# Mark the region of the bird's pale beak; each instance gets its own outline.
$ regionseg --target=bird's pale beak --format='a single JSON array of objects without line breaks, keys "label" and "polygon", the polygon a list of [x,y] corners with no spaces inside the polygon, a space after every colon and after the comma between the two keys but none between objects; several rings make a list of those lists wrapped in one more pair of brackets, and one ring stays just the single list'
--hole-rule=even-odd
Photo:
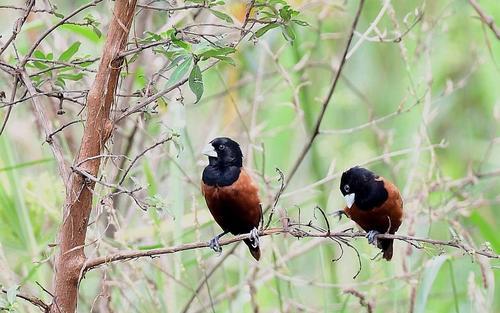
[{"label": "bird's pale beak", "polygon": [[203,149],[202,154],[203,154],[209,157],[213,157],[216,158],[218,157],[214,147],[210,144],[209,144]]},{"label": "bird's pale beak", "polygon": [[344,197],[346,204],[348,208],[351,208],[355,201],[355,193],[351,193],[351,194],[344,195]]}]

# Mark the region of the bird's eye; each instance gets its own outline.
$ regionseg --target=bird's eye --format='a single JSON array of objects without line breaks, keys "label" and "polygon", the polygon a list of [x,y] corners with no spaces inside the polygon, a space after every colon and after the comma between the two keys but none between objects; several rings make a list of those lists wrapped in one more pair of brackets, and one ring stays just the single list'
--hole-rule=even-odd
[{"label": "bird's eye", "polygon": [[345,185],[344,188],[345,192],[349,192],[350,190],[350,186],[349,185]]},{"label": "bird's eye", "polygon": [[221,151],[225,149],[225,146],[223,145],[221,145],[217,148]]}]

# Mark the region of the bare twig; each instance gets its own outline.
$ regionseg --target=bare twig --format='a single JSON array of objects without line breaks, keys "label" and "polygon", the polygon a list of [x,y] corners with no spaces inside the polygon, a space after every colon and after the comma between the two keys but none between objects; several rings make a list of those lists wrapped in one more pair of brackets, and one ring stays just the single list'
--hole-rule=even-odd
[{"label": "bare twig", "polygon": [[[18,293],[20,292],[16,293],[16,297],[25,300],[29,302],[40,309],[44,312],[48,312],[48,310],[49,306],[40,299],[36,297],[23,293]],[[2,287],[1,291],[6,294],[7,294],[7,290],[3,288]]]},{"label": "bare twig", "polygon": [[492,17],[485,12],[477,2],[476,0],[468,0],[471,6],[473,7],[480,17],[481,21],[489,27],[492,31],[498,40],[500,40],[500,30],[496,25]]},{"label": "bare twig", "polygon": [[67,123],[61,126],[60,127],[49,134],[47,135],[46,142],[48,142],[50,144],[53,140],[53,136],[59,132],[60,132],[66,128],[67,127],[77,123],[84,122],[84,120],[80,119],[79,120],[75,120]]},{"label": "bare twig", "polygon": [[349,37],[343,52],[339,67],[337,71],[334,76],[332,84],[327,95],[322,104],[320,113],[317,119],[311,135],[300,153],[298,158],[294,164],[289,172],[285,185],[288,185],[291,180],[309,151],[314,141],[320,132],[320,127],[322,123],[324,115],[332,97],[340,77],[341,73],[346,61],[346,57],[361,13],[364,4],[364,0],[360,0],[360,1],[355,17],[351,26]]},{"label": "bare twig", "polygon": [[32,97],[33,105],[39,121],[44,131],[46,139],[50,146],[53,154],[57,162],[60,175],[62,179],[65,186],[68,186],[69,174],[69,170],[63,155],[61,145],[60,147],[59,143],[49,136],[54,132],[52,129],[52,124],[48,118],[43,106],[39,101],[39,98],[34,96],[37,92],[31,80],[25,70],[21,70],[21,79],[23,83],[26,87],[29,93]]},{"label": "bare twig", "polygon": [[24,15],[16,21],[12,34],[1,49],[0,50],[0,55],[4,54],[3,53],[8,47],[15,39],[21,30],[22,27],[26,21],[35,3],[35,0],[29,0],[26,5],[26,9],[24,9]]},{"label": "bare twig", "polygon": [[276,168],[276,171],[279,175],[280,188],[276,194],[274,198],[272,209],[267,222],[264,228],[264,230],[268,228],[272,220],[272,218],[275,212],[279,199],[281,195],[285,189],[285,180],[283,172],[278,168]]},{"label": "bare twig", "polygon": [[[0,136],[2,135],[5,129],[9,118],[13,107],[11,106],[10,105],[5,116],[4,120],[0,129]],[[18,79],[17,75],[14,81],[14,84],[10,100],[10,102],[14,101],[19,81],[19,77]]]},{"label": "bare twig", "polygon": [[360,305],[366,308],[367,309],[367,313],[372,313],[373,311],[373,305],[370,301],[366,299],[366,295],[352,288],[350,288],[345,290],[344,289],[344,293],[353,295],[354,296],[359,299]]},{"label": "bare twig", "polygon": [[[151,10],[158,11],[170,12],[177,11],[192,9],[196,9],[207,8],[209,7],[208,4],[203,3],[205,4],[193,5],[188,5],[180,7],[167,7],[163,8],[161,7],[157,7],[145,4],[138,4],[137,6],[138,8]],[[166,2],[167,4],[168,6],[168,2]]]},{"label": "bare twig", "polygon": [[141,158],[144,154],[153,149],[173,139],[173,135],[171,135],[164,139],[157,142],[144,150],[135,157],[129,165],[125,171],[122,177],[118,183],[119,186],[123,183],[129,172],[134,165],[137,160]]},{"label": "bare twig", "polygon": [[189,299],[184,306],[181,312],[183,313],[187,313],[192,303],[205,284],[208,280],[214,273],[224,262],[236,249],[238,245],[234,245],[231,249],[224,254],[217,262],[217,263],[213,265],[211,269],[206,273],[204,278],[200,281],[197,287]]}]

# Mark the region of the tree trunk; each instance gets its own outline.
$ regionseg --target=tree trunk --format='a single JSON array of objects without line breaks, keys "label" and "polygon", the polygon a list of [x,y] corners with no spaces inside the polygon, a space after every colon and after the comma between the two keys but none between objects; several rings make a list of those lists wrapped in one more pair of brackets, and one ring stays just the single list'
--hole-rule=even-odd
[{"label": "tree trunk", "polygon": [[[87,98],[87,118],[79,152],[75,159],[75,164],[80,164],[79,168],[97,178],[100,165],[100,158],[89,160],[87,159],[100,155],[104,145],[112,133],[113,124],[109,117],[118,81],[123,59],[117,59],[118,54],[126,45],[130,28],[134,15],[136,0],[116,0],[113,15],[108,32],[98,71]],[[59,241],[59,252],[56,256],[54,286],[54,298],[50,308],[50,313],[74,313],[77,305],[79,279],[86,258],[84,250],[88,222],[92,207],[92,192],[96,183],[86,179],[74,171],[70,176],[68,192],[64,206],[62,224],[58,235]]]}]

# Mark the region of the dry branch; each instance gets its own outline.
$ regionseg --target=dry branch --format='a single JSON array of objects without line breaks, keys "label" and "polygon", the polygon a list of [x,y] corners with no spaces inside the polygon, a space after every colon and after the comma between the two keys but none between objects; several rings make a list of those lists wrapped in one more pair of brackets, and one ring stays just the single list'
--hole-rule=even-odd
[{"label": "dry branch", "polygon": [[[85,264],[84,269],[84,273],[99,266],[115,262],[132,260],[143,257],[156,257],[161,255],[177,253],[177,252],[210,247],[208,242],[194,242],[170,247],[147,250],[138,250],[120,251],[110,255],[89,259]],[[446,240],[439,240],[400,235],[380,234],[375,237],[378,239],[393,239],[403,241],[412,244],[414,247],[421,248],[415,244],[421,243],[425,243],[438,246],[446,246],[462,250],[471,255],[475,254],[494,259],[500,259],[500,255],[490,251],[478,249],[469,246],[458,239]],[[281,228],[272,228],[259,231],[259,236],[262,237],[279,234],[288,234],[294,237],[299,238],[309,237],[314,238],[324,238],[344,240],[352,238],[365,237],[367,233],[361,232],[353,232],[349,231],[335,232],[326,231],[322,232],[310,232],[299,228],[295,223],[295,227]],[[220,246],[232,244],[249,238],[250,234],[241,234],[228,239],[220,240]],[[309,223],[301,226],[311,226]]]}]

